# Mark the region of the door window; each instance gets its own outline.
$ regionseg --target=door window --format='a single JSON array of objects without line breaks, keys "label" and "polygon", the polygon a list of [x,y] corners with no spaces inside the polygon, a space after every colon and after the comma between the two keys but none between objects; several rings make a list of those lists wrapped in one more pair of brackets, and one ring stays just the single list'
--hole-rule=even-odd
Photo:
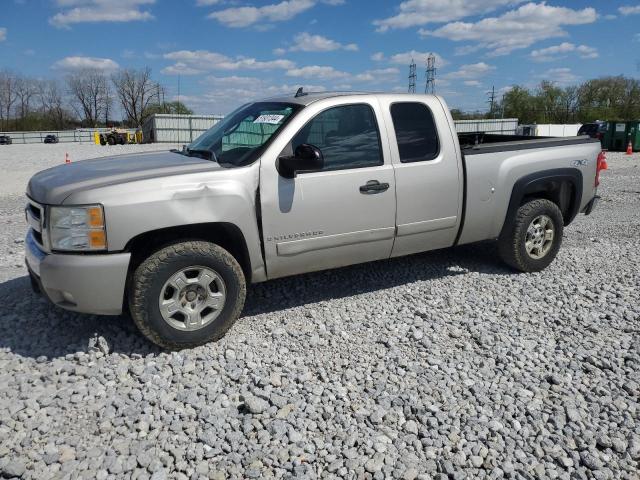
[{"label": "door window", "polygon": [[406,163],[433,160],[439,155],[439,141],[432,113],[427,106],[421,103],[406,102],[393,104],[390,109],[398,146],[401,162]]},{"label": "door window", "polygon": [[310,144],[318,147],[324,156],[324,171],[369,167],[383,164],[379,133],[374,112],[369,105],[361,104],[334,107],[323,111],[306,124],[296,135],[292,141],[293,152],[300,144]]}]

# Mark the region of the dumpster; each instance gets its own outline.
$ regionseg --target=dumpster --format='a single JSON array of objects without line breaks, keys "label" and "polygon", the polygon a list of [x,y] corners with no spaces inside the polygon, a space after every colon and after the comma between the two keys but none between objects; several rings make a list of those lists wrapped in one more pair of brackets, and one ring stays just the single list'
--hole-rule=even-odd
[{"label": "dumpster", "polygon": [[[634,152],[640,152],[640,121],[632,121],[627,123],[627,138],[626,143],[627,145],[630,141]],[[625,147],[626,150],[626,144]]]},{"label": "dumpster", "polygon": [[600,139],[603,150],[611,150],[612,138],[615,127],[613,122],[607,122],[603,128]]},{"label": "dumpster", "polygon": [[610,143],[607,148],[612,151],[626,151],[628,141],[627,138],[627,122],[611,122],[609,130],[610,136]]}]

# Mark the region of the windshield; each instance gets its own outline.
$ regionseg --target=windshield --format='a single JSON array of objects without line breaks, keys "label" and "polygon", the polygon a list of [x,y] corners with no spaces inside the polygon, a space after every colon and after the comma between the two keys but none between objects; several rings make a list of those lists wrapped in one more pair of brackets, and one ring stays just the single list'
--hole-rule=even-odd
[{"label": "windshield", "polygon": [[259,102],[243,106],[230,114],[190,144],[186,150],[187,154],[203,155],[223,165],[232,166],[238,166],[247,165],[255,161],[269,141],[302,106],[294,104],[265,102]]}]

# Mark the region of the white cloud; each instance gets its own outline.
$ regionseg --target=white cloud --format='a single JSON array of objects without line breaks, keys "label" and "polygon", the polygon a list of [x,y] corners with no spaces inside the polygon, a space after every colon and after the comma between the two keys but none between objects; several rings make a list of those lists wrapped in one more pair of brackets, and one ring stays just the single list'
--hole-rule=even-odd
[{"label": "white cloud", "polygon": [[294,44],[290,47],[289,51],[320,52],[325,52],[343,49],[349,51],[357,51],[358,47],[355,43],[346,44],[342,44],[336,41],[320,35],[312,35],[306,32],[302,32],[294,37]]},{"label": "white cloud", "polygon": [[569,8],[550,6],[543,2],[538,4],[534,3],[528,3],[499,17],[485,18],[475,23],[457,22],[451,23],[432,31],[422,29],[418,32],[423,36],[433,36],[454,41],[468,41],[475,42],[483,48],[491,50],[490,55],[495,56],[508,54],[514,50],[526,48],[539,41],[551,38],[567,36],[567,32],[563,30],[562,26],[588,24],[596,21],[597,14],[594,8],[585,8],[581,10],[574,10]]},{"label": "white cloud", "polygon": [[454,80],[455,79],[476,79],[480,77],[485,76],[495,70],[497,68],[495,66],[489,65],[483,62],[473,64],[463,65],[457,70],[449,73],[442,77]]},{"label": "white cloud", "polygon": [[83,23],[116,22],[147,21],[154,18],[152,14],[147,10],[142,9],[144,6],[154,4],[156,0],[57,0],[57,6],[64,9],[49,19],[49,23],[59,28],[68,28],[71,24]]},{"label": "white cloud", "polygon": [[399,13],[394,16],[373,22],[379,32],[384,32],[390,29],[399,29],[425,25],[431,23],[443,23],[461,19],[465,17],[485,14],[505,6],[520,3],[525,0],[407,0],[400,3],[399,8]]},{"label": "white cloud", "polygon": [[293,95],[301,85],[307,91],[326,91],[325,87],[321,85],[302,83],[304,84],[275,84],[270,81],[258,77],[236,76],[223,77],[215,76],[209,76],[202,82],[206,92],[200,95],[181,95],[180,100],[193,108],[197,113],[212,114],[225,114],[244,103],[271,96],[282,95]]},{"label": "white cloud", "polygon": [[465,85],[471,87],[478,87],[482,86],[482,83],[480,81],[474,80],[468,80],[463,82],[464,84]]},{"label": "white cloud", "polygon": [[54,63],[53,68],[60,70],[70,70],[93,69],[108,71],[118,70],[119,66],[114,60],[106,58],[89,57],[79,56],[69,56]]},{"label": "white cloud", "polygon": [[[259,7],[250,6],[234,7],[221,10],[210,13],[208,17],[216,20],[228,27],[239,28],[257,24],[262,27],[264,23],[273,22],[280,22],[289,20],[315,6],[319,0],[284,0],[279,3],[266,5]],[[322,3],[330,5],[339,5],[345,2],[342,0],[324,0]]]},{"label": "white cloud", "polygon": [[196,3],[197,6],[211,6],[220,3],[220,0],[197,0]]},{"label": "white cloud", "polygon": [[442,56],[434,52],[421,52],[414,50],[408,51],[394,54],[387,58],[382,52],[375,53],[371,58],[376,61],[387,61],[392,64],[399,65],[409,65],[412,60],[416,62],[417,66],[423,67],[426,66],[426,60],[429,55],[435,55],[436,69],[450,64]]},{"label": "white cloud", "polygon": [[7,36],[7,29],[3,27],[0,27],[0,42],[5,41]]},{"label": "white cloud", "polygon": [[389,68],[368,70],[359,74],[354,75],[352,79],[353,81],[373,83],[382,83],[397,79],[398,74],[400,73],[398,69],[394,67]]},{"label": "white cloud", "polygon": [[570,68],[552,68],[536,77],[542,80],[547,80],[551,81],[560,85],[565,85],[572,84],[578,81],[581,78],[573,73]]},{"label": "white cloud", "polygon": [[545,62],[558,60],[566,57],[566,54],[573,53],[577,54],[581,59],[591,59],[598,58],[599,56],[597,49],[584,45],[577,45],[567,42],[560,43],[561,44],[537,50],[532,51],[530,55],[534,61]]},{"label": "white cloud", "polygon": [[291,69],[285,73],[287,76],[311,79],[320,81],[337,80],[342,80],[343,82],[382,83],[397,79],[398,74],[400,73],[398,69],[394,67],[368,70],[360,73],[354,74],[338,70],[331,66],[323,66],[314,65]]},{"label": "white cloud", "polygon": [[284,59],[280,59],[265,61],[259,61],[254,58],[242,57],[240,56],[232,58],[220,53],[203,50],[189,51],[191,50],[182,50],[166,53],[163,58],[175,61],[176,63],[163,69],[161,73],[172,75],[176,74],[187,75],[196,75],[207,71],[222,70],[257,70],[290,69],[295,67],[295,64],[289,60]]},{"label": "white cloud", "polygon": [[286,49],[282,48],[275,48],[272,52],[274,53],[272,54],[279,56],[284,55],[287,51]]},{"label": "white cloud", "polygon": [[349,74],[345,72],[337,70],[331,66],[323,66],[314,65],[289,69],[286,73],[287,76],[304,78],[311,78],[321,80],[329,80],[349,77]]},{"label": "white cloud", "polygon": [[640,5],[636,5],[638,6],[623,6],[618,9],[619,13],[625,16],[632,15],[640,14]]}]

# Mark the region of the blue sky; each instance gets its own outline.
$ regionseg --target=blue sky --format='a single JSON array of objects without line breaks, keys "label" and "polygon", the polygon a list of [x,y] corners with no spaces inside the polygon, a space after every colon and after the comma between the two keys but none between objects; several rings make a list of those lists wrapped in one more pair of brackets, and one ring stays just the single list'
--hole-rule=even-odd
[{"label": "blue sky", "polygon": [[151,67],[154,78],[166,87],[168,98],[176,98],[180,84],[180,98],[198,113],[225,113],[246,100],[292,91],[301,85],[313,90],[407,91],[408,63],[413,56],[418,66],[418,91],[424,88],[424,65],[428,51],[437,54],[437,92],[446,98],[450,106],[470,110],[486,108],[486,93],[493,85],[500,93],[513,84],[533,86],[544,78],[565,85],[604,75],[640,76],[640,1],[586,1],[554,0],[531,2],[515,0],[408,0],[404,1],[360,0],[1,0],[3,11],[0,21],[0,67],[40,78],[63,78],[68,72],[87,66],[104,69],[108,73],[119,67]]}]

